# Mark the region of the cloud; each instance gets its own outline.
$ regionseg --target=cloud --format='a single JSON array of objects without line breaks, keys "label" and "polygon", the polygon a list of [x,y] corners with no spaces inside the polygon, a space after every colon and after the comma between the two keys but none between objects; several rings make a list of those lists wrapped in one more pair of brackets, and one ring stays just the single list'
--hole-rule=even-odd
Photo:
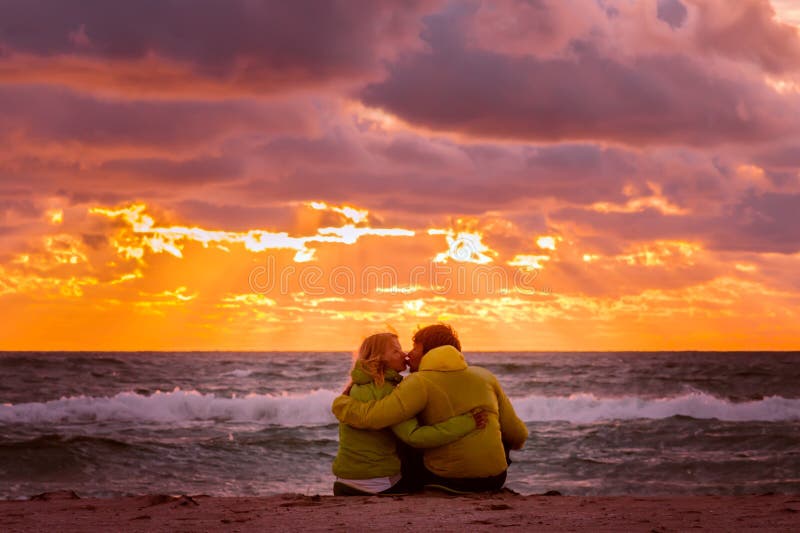
[{"label": "cloud", "polygon": [[694,38],[697,46],[701,51],[723,55],[736,60],[754,62],[770,74],[800,73],[800,32],[797,27],[782,22],[775,18],[775,11],[769,0],[741,0],[732,3],[724,0],[687,0],[697,12],[697,19]]},{"label": "cloud", "polygon": [[0,222],[8,221],[13,219],[24,218],[30,218],[39,216],[42,212],[41,208],[36,206],[30,198],[15,198],[3,197],[4,195],[0,194]]},{"label": "cloud", "polygon": [[800,229],[796,223],[796,214],[800,208],[800,194],[749,191],[730,204],[725,204],[715,211],[697,212],[685,215],[672,215],[650,208],[630,213],[616,212],[598,212],[587,209],[571,207],[560,209],[550,215],[561,224],[574,224],[585,231],[601,235],[611,235],[616,239],[628,241],[647,241],[657,239],[701,241],[709,249],[721,251],[745,251],[792,254],[800,251]]},{"label": "cloud", "polygon": [[688,46],[663,47],[660,53],[620,55],[611,52],[606,41],[588,38],[572,39],[559,56],[540,57],[532,47],[526,55],[469,46],[468,22],[474,15],[473,9],[464,8],[426,17],[424,37],[429,49],[407,54],[389,64],[387,79],[367,85],[359,94],[365,105],[381,108],[417,126],[476,137],[535,141],[604,140],[643,146],[656,143],[706,145],[767,140],[798,131],[800,121],[794,111],[782,116],[792,100],[775,94],[759,77],[739,68],[712,67],[707,58],[692,55]]},{"label": "cloud", "polygon": [[169,153],[177,149],[191,149],[241,131],[275,132],[307,131],[313,123],[311,117],[301,111],[300,105],[286,102],[282,105],[242,100],[216,102],[192,101],[123,101],[111,99],[101,99],[59,88],[34,86],[26,87],[0,85],[0,131],[7,142],[13,139],[17,144],[24,140],[39,143],[58,143],[108,149],[112,148],[147,147],[153,152]]},{"label": "cloud", "polygon": [[[373,75],[380,67],[380,60],[391,55],[396,47],[411,45],[416,41],[420,14],[434,7],[434,2],[408,0],[398,4],[341,1],[323,2],[312,0],[251,2],[246,0],[144,1],[132,5],[116,2],[94,1],[66,4],[57,0],[39,2],[5,1],[0,8],[0,20],[14,22],[3,25],[0,40],[9,62],[2,75],[20,81],[43,80],[49,77],[55,82],[90,88],[92,84],[126,94],[159,93],[173,94],[200,89],[212,94],[218,91],[271,93],[293,91],[335,83],[348,83]],[[144,67],[147,77],[137,73],[135,66]],[[106,76],[103,71],[117,72],[118,76]],[[192,87],[195,79],[200,87]]]},{"label": "cloud", "polygon": [[98,172],[118,176],[130,176],[140,181],[153,181],[172,184],[186,182],[197,185],[206,182],[213,182],[235,180],[243,175],[243,164],[241,159],[233,157],[212,157],[207,156],[183,160],[174,160],[162,158],[116,159],[103,162],[98,167]]},{"label": "cloud", "polygon": [[790,170],[794,170],[796,174],[800,169],[800,142],[794,143],[782,143],[760,151],[753,160],[759,165]]},{"label": "cloud", "polygon": [[657,5],[657,14],[658,18],[669,24],[674,29],[680,28],[683,24],[688,16],[688,12],[686,8],[681,2],[680,0],[658,0]]},{"label": "cloud", "polygon": [[602,2],[567,0],[498,0],[491,2],[452,4],[446,13],[459,18],[457,23],[463,26],[462,36],[468,47],[488,50],[511,55],[533,55],[549,57],[556,56],[574,39],[585,37],[606,20],[610,15],[602,8]]},{"label": "cloud", "polygon": [[729,250],[746,250],[764,252],[793,253],[800,252],[800,226],[797,222],[797,215],[800,210],[800,194],[759,193],[750,193],[728,210],[727,216],[716,224],[715,239],[714,245],[719,248]]},{"label": "cloud", "polygon": [[[259,206],[255,205],[227,204],[209,199],[186,199],[176,203],[171,207],[179,219],[189,221],[195,224],[201,224],[213,227],[224,227],[234,231],[243,231],[255,227],[264,227],[277,228],[290,227],[296,218],[296,206],[288,205],[269,205]],[[336,225],[332,223],[328,225]]]}]

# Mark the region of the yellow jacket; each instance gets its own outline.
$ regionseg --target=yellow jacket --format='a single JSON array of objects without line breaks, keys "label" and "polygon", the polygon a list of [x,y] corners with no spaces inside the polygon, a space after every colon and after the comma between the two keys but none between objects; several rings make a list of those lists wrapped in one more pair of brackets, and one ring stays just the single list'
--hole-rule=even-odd
[{"label": "yellow jacket", "polygon": [[517,416],[510,402],[492,373],[480,367],[468,367],[461,352],[451,346],[441,346],[426,353],[422,358],[418,372],[413,373],[401,382],[390,395],[378,401],[362,402],[341,395],[334,400],[332,411],[340,421],[357,428],[380,429],[417,416],[420,424],[434,425],[456,415],[480,408],[489,413],[487,427],[472,432],[460,439],[437,448],[424,450],[424,463],[430,471],[442,477],[457,478],[487,477],[499,474],[508,468],[503,443],[512,449],[521,449],[529,433],[525,425]]},{"label": "yellow jacket", "polygon": [[[401,472],[401,463],[397,452],[395,437],[416,448],[429,448],[443,445],[459,438],[475,429],[475,420],[471,414],[467,413],[431,426],[420,426],[415,417],[394,425],[389,429],[377,431],[354,428],[340,422],[339,427],[339,448],[332,466],[333,473],[338,477],[350,479],[363,479],[393,476]],[[350,374],[354,384],[350,392],[350,397],[363,402],[380,399],[387,396],[403,378],[393,370],[388,370],[385,375],[385,382],[380,386],[375,383],[370,375],[357,363]]]}]

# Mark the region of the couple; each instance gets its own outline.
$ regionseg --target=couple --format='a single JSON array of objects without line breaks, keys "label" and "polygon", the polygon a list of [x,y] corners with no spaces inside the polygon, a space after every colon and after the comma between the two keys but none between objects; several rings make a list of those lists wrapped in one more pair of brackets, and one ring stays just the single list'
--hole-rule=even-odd
[{"label": "couple", "polygon": [[[418,330],[412,338],[413,348],[407,355],[410,375],[404,379],[398,374],[406,368],[406,356],[395,333],[380,333],[366,338],[361,346],[351,374],[352,381],[345,393],[334,400],[332,410],[339,420],[339,450],[333,464],[334,495],[394,494],[413,492],[431,486],[458,493],[501,490],[506,478],[509,449],[521,449],[528,435],[527,428],[517,415],[494,375],[481,367],[467,366],[455,331],[448,325],[436,324]],[[421,457],[413,448],[423,448]]]}]

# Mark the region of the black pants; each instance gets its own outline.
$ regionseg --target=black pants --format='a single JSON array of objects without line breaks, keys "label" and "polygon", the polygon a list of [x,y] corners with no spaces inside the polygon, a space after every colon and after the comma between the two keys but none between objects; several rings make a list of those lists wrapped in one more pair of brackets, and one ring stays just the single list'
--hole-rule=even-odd
[{"label": "black pants", "polygon": [[[479,478],[447,478],[439,476],[429,471],[424,465],[422,452],[399,442],[398,449],[402,463],[402,483],[406,492],[418,492],[424,489],[425,484],[438,484],[458,491],[469,492],[484,492],[499,491],[503,486],[506,480],[507,470],[494,476]],[[510,459],[506,450],[509,465]]]},{"label": "black pants", "polygon": [[407,492],[419,492],[423,490],[425,483],[425,472],[427,471],[424,465],[422,451],[414,448],[401,442],[398,442],[398,454],[401,460],[402,483]]},{"label": "black pants", "polygon": [[476,478],[447,478],[439,476],[431,472],[426,469],[426,484],[434,484],[439,485],[462,492],[492,492],[501,490],[506,480],[507,474],[507,469],[495,476]]}]

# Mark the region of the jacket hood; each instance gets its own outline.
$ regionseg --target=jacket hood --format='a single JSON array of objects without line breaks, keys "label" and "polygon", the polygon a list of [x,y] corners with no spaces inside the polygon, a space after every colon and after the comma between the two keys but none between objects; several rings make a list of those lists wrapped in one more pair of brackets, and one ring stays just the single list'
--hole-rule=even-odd
[{"label": "jacket hood", "polygon": [[[350,375],[353,383],[360,385],[365,385],[373,382],[372,376],[365,371],[362,366],[361,361],[356,361]],[[395,383],[399,383],[403,378],[399,373],[392,369],[387,369],[384,374],[384,378],[386,382]]]},{"label": "jacket hood", "polygon": [[445,345],[433,349],[429,351],[423,356],[419,366],[420,371],[426,370],[443,371],[456,371],[466,369],[468,366],[462,353],[454,347],[449,345]]}]

